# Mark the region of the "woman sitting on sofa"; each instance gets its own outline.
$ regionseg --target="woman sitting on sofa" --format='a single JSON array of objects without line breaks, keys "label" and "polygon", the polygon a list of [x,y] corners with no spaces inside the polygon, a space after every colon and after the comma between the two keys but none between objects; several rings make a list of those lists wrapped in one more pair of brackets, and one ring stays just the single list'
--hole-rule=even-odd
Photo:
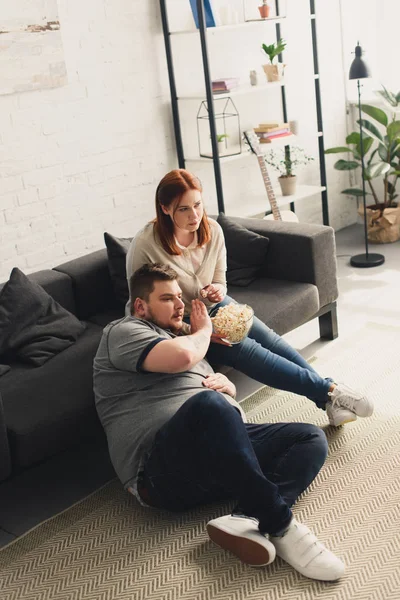
[{"label": "woman sitting on sofa", "polygon": [[[165,175],[156,189],[156,218],[145,226],[132,240],[127,256],[127,275],[128,281],[133,273],[145,263],[154,262],[168,264],[178,272],[186,318],[190,313],[191,301],[199,297],[211,310],[235,301],[226,294],[226,251],[223,233],[219,224],[207,216],[202,202],[202,187],[198,178],[184,169],[176,169]],[[340,383],[336,384],[331,378],[322,378],[299,353],[256,317],[246,339],[232,346],[226,344],[214,334],[207,354],[208,362],[230,366],[260,382],[275,388],[290,391],[307,397],[320,408],[327,411],[330,424],[337,426],[355,420],[357,416],[366,417],[372,414],[373,406],[370,399]]]}]

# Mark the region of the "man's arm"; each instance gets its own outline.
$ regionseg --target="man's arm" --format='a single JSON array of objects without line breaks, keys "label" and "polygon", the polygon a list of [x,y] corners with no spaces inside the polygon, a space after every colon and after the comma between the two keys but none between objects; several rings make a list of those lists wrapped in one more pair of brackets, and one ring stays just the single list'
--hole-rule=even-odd
[{"label": "man's arm", "polygon": [[142,366],[144,370],[152,372],[177,373],[187,371],[204,358],[209,346],[212,329],[212,324],[205,305],[199,300],[192,300],[191,327],[191,334],[186,336],[179,336],[172,340],[167,340],[159,342],[149,353],[145,359]]}]

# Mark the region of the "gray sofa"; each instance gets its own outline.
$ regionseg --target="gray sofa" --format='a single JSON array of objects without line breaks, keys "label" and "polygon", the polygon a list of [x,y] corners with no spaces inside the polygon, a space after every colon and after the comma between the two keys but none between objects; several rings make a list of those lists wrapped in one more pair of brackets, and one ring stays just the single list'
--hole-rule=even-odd
[{"label": "gray sofa", "polygon": [[[104,326],[110,321],[123,316],[123,306],[117,304],[109,270],[107,252],[106,248],[54,267],[31,274],[28,278],[42,286],[56,301],[87,324],[86,329],[74,344],[38,368],[21,363],[10,364],[11,370],[0,378],[0,480],[12,477],[14,473],[45,460],[84,439],[96,438],[104,436],[94,407],[92,384],[92,364]],[[229,286],[228,293],[238,301],[250,304],[261,319],[278,333],[283,334],[314,318],[319,319],[321,337],[332,339],[338,335],[336,308],[337,288],[334,232],[331,228],[317,225],[299,224],[251,219],[233,219],[249,229],[270,239],[267,257],[257,280],[246,287]]]}]

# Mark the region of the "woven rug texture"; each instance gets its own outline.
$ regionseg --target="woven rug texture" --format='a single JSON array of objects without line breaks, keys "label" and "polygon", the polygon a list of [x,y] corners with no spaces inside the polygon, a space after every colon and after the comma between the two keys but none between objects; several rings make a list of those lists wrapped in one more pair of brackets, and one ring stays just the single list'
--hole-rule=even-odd
[{"label": "woven rug texture", "polygon": [[313,366],[324,376],[330,376],[368,393],[376,401],[374,415],[337,429],[327,426],[326,415],[303,397],[265,387],[241,403],[252,422],[306,421],[323,427],[329,440],[329,456],[319,475],[294,508],[296,517],[307,524],[325,544],[345,561],[347,568],[344,578],[334,583],[312,581],[300,575],[280,559],[265,568],[251,568],[216,546],[208,538],[204,525],[209,519],[229,512],[229,504],[215,504],[179,514],[141,507],[115,480],[63,513],[40,525],[0,551],[0,600],[211,600],[216,598],[226,600],[317,600],[400,600],[400,375],[400,328],[369,323],[354,336],[342,336],[318,350]]}]

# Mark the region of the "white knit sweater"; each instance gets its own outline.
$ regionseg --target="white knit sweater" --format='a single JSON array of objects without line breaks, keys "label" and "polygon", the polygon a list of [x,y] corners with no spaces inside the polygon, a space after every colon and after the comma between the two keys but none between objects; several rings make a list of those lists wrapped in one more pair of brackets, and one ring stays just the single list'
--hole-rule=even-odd
[{"label": "white knit sweater", "polygon": [[211,241],[201,249],[197,245],[197,233],[192,244],[187,249],[179,245],[182,250],[182,255],[170,255],[164,249],[155,233],[153,223],[148,223],[133,239],[128,250],[126,267],[128,282],[133,272],[146,263],[154,263],[169,264],[178,274],[178,282],[182,290],[182,299],[185,304],[185,314],[191,314],[191,299],[200,298],[208,306],[213,306],[210,302],[201,298],[200,290],[211,283],[223,285],[223,294],[226,294],[226,250],[223,232],[219,224],[214,220],[209,218],[211,233]]}]

